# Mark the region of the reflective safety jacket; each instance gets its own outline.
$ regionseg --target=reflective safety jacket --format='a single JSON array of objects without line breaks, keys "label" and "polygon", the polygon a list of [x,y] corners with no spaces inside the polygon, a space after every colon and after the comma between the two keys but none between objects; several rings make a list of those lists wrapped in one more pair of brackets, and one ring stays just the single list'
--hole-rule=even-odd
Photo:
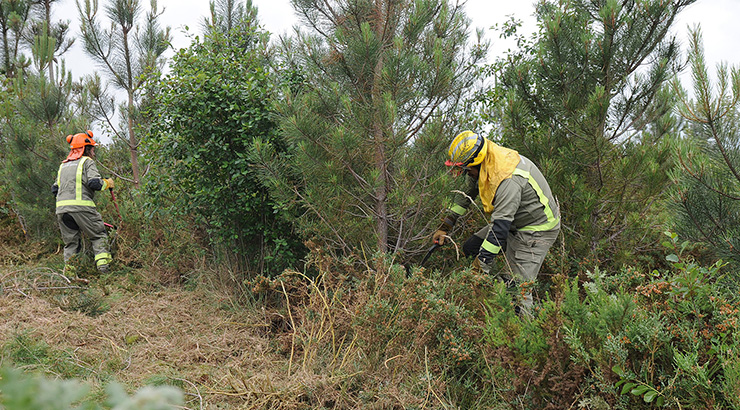
[{"label": "reflective safety jacket", "polygon": [[[546,231],[560,229],[560,214],[558,205],[545,178],[532,161],[520,155],[520,160],[510,178],[505,179],[499,183],[493,201],[493,211],[490,218],[491,229],[481,248],[481,253],[497,254],[506,249],[506,241],[510,232],[523,231]],[[458,218],[466,213],[472,202],[479,195],[478,180],[468,175],[467,180],[468,185],[463,194],[458,193],[454,199],[453,205],[448,209],[442,229],[447,230],[452,227]]]},{"label": "reflective safety jacket", "polygon": [[93,159],[84,156],[79,159],[62,163],[59,168],[56,181],[52,187],[52,191],[56,196],[56,214],[62,214],[70,212],[80,212],[92,209],[96,206],[93,200],[95,191],[99,191],[107,188],[107,183],[102,179]]}]

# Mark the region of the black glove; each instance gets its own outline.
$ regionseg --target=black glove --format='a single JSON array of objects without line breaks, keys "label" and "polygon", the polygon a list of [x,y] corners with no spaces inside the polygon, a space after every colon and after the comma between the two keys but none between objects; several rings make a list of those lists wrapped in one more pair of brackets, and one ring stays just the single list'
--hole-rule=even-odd
[{"label": "black glove", "polygon": [[[488,274],[490,274],[493,269],[494,255],[487,251],[481,250],[477,258],[478,263],[482,272]],[[485,253],[491,255],[489,256],[483,255]]]}]

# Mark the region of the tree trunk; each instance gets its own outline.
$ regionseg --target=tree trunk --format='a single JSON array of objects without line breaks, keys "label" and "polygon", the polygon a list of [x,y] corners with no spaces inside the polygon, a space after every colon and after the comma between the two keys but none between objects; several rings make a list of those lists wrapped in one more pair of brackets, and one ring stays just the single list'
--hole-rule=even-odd
[{"label": "tree trunk", "polygon": [[374,136],[376,152],[375,159],[376,167],[379,172],[378,179],[378,185],[375,196],[376,204],[375,209],[377,225],[376,227],[378,243],[378,250],[381,252],[387,252],[388,236],[388,217],[387,204],[388,188],[387,173],[388,173],[385,155],[385,149],[382,125],[378,121],[374,125]]},{"label": "tree trunk", "polygon": [[[383,118],[381,111],[383,106],[381,85],[383,65],[383,56],[381,51],[373,71],[372,92],[372,101],[375,117],[373,124],[373,138],[375,146],[375,166],[378,171],[377,187],[375,197],[376,230],[378,251],[383,252],[387,252],[388,248],[388,220],[387,199],[389,190],[388,185],[388,173],[386,157]],[[381,40],[384,36],[383,29],[384,24],[377,23],[376,34]],[[382,8],[383,2],[380,1],[375,4],[379,12]]]},{"label": "tree trunk", "polygon": [[128,116],[129,145],[131,157],[133,183],[134,181],[134,187],[138,189],[140,184],[140,177],[138,161],[138,143],[134,131],[134,123],[132,114],[134,110],[134,99],[133,92],[129,89]]},{"label": "tree trunk", "polygon": [[127,80],[128,106],[127,121],[129,137],[129,147],[131,156],[132,172],[134,187],[138,189],[140,185],[140,177],[138,161],[138,142],[134,133],[134,124],[133,120],[134,104],[134,80],[132,70],[131,54],[128,41],[128,35],[131,27],[122,27],[124,52],[127,74],[126,78]]},{"label": "tree trunk", "polygon": [[[45,33],[48,39],[51,39],[51,1],[48,0],[44,2],[46,24]],[[50,82],[53,84],[55,82],[54,69],[54,60],[55,50],[53,50],[51,55],[49,61],[48,69]]]}]

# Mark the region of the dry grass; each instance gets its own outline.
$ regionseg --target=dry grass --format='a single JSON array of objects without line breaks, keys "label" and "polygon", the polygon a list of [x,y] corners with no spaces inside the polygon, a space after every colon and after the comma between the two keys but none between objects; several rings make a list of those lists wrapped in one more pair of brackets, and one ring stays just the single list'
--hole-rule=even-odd
[{"label": "dry grass", "polygon": [[[80,273],[90,282],[78,281],[61,273],[61,251],[42,244],[25,242],[22,235],[2,225],[0,245],[0,365],[10,364],[64,378],[77,377],[92,385],[95,395],[109,382],[115,380],[134,390],[148,384],[161,383],[179,386],[187,393],[189,409],[283,409],[314,408],[316,395],[329,400],[338,396],[337,387],[345,376],[337,373],[351,358],[344,350],[355,352],[353,340],[333,339],[331,371],[325,371],[314,355],[322,347],[311,341],[306,349],[296,338],[297,334],[325,340],[335,329],[329,308],[336,300],[325,300],[325,290],[314,293],[316,304],[322,306],[319,327],[297,330],[285,311],[278,307],[247,308],[236,303],[233,294],[220,293],[208,285],[194,292],[176,284],[163,285],[161,272],[129,271],[121,277],[99,278],[87,271]],[[12,347],[20,345],[45,346],[48,356],[16,364]],[[222,277],[222,272],[208,272],[203,277]]]},{"label": "dry grass", "polygon": [[[4,290],[0,298],[0,347],[5,347],[1,362],[8,360],[7,346],[20,335],[31,341],[43,343],[67,364],[64,369],[73,368],[78,376],[97,387],[102,387],[112,379],[123,383],[133,390],[151,383],[164,383],[179,386],[187,393],[189,409],[226,409],[401,408],[411,404],[427,409],[445,407],[437,392],[444,388],[429,374],[427,397],[418,397],[403,388],[410,369],[424,367],[425,355],[412,351],[396,352],[372,366],[355,333],[350,330],[354,309],[344,305],[338,294],[328,291],[333,285],[323,275],[314,280],[294,271],[283,278],[301,280],[291,284],[277,279],[276,295],[287,303],[282,307],[234,308],[230,297],[210,291],[191,291],[173,286],[130,290],[121,283],[115,289],[105,290],[92,279],[90,284],[68,283],[48,268],[21,269],[0,266],[0,283]],[[69,308],[69,304],[60,303],[59,290],[49,290],[50,277],[64,285],[67,298],[84,291],[99,294],[104,307],[93,315]],[[29,366],[66,378],[71,376],[42,365]]]},{"label": "dry grass", "polygon": [[[117,290],[103,298],[108,308],[101,314],[91,316],[76,310],[63,309],[45,288],[28,289],[34,281],[15,281],[26,283],[25,292],[18,292],[20,287],[5,286],[0,301],[0,344],[5,345],[17,335],[24,334],[32,340],[42,341],[55,351],[64,351],[75,366],[81,367],[91,383],[102,383],[112,378],[133,388],[157,381],[180,385],[192,399],[188,405],[195,408],[247,408],[271,398],[300,396],[294,391],[302,388],[296,375],[288,376],[288,362],[286,358],[271,352],[270,342],[264,330],[267,318],[224,309],[226,302],[206,293],[175,288],[164,288],[153,292]],[[0,267],[0,276],[8,283],[9,275],[20,275],[23,271]]]},{"label": "dry grass", "polygon": [[[65,378],[78,377],[93,385],[93,396],[113,379],[133,390],[156,383],[175,385],[186,391],[187,409],[310,409],[314,408],[377,409],[414,407],[424,409],[447,408],[444,383],[432,367],[426,347],[410,340],[408,335],[398,335],[389,342],[377,342],[373,329],[357,329],[356,319],[375,294],[390,286],[388,268],[355,271],[356,265],[331,266],[322,256],[313,262],[322,273],[312,279],[298,272],[287,272],[271,282],[272,286],[256,293],[266,298],[253,306],[238,305],[234,300],[247,300],[238,292],[222,283],[201,286],[194,291],[155,280],[159,272],[127,268],[104,279],[84,270],[82,274],[90,283],[66,277],[52,267],[62,266],[60,253],[48,253],[23,261],[7,258],[0,259],[0,366],[16,360],[12,348],[20,343],[46,346],[51,359],[24,361],[15,365]],[[223,272],[199,272],[205,279],[228,276]],[[354,289],[348,283],[350,276],[367,284]],[[5,255],[24,247],[16,243]],[[232,290],[220,292],[213,288]]]}]

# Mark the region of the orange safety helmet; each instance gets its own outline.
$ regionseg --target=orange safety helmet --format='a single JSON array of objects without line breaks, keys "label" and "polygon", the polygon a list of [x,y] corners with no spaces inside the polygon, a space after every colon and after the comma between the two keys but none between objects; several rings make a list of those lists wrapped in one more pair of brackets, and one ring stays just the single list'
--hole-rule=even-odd
[{"label": "orange safety helmet", "polygon": [[70,149],[82,148],[89,145],[92,146],[96,146],[97,144],[93,139],[93,132],[87,129],[86,133],[80,133],[72,135],[67,136],[66,140],[70,145]]}]

